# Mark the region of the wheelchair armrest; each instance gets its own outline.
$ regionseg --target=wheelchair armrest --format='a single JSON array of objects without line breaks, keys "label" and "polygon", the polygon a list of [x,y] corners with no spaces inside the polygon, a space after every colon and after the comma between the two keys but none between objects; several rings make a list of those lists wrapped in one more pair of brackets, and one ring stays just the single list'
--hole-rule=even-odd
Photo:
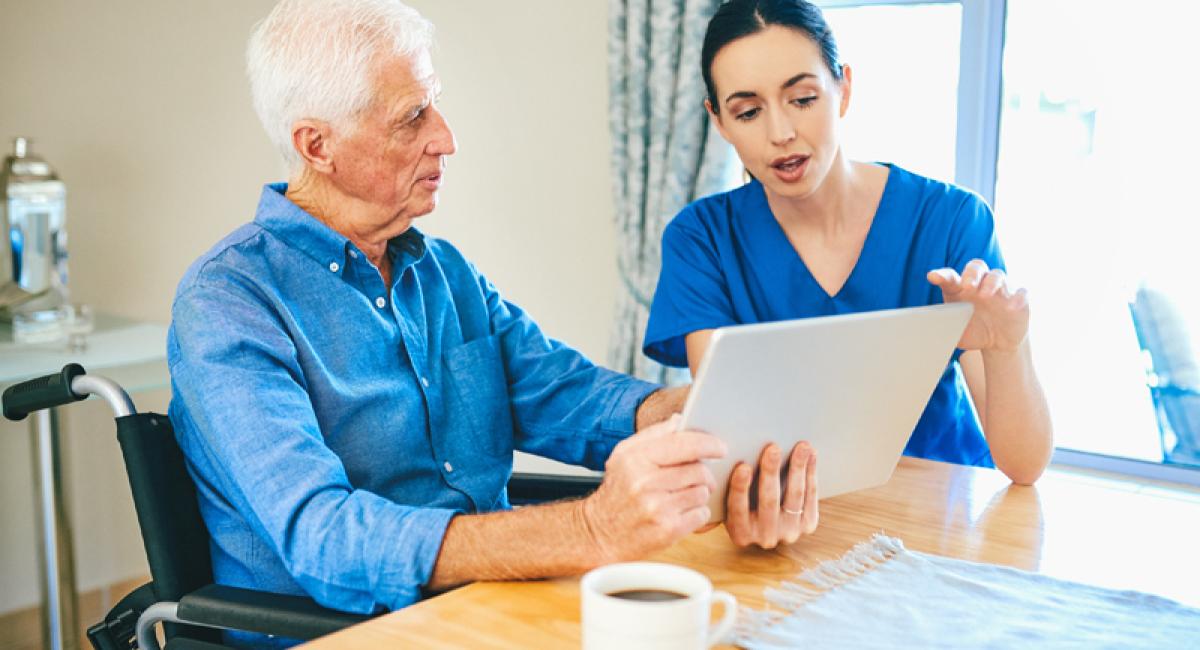
[{"label": "wheelchair armrest", "polygon": [[508,495],[510,503],[514,505],[525,505],[559,499],[586,496],[595,490],[601,483],[602,476],[579,476],[554,474],[524,473],[519,472],[513,474],[508,483]]},{"label": "wheelchair armrest", "polygon": [[342,612],[325,608],[306,597],[270,593],[214,584],[200,588],[180,599],[177,613],[182,622],[233,629],[298,639],[312,639],[369,619],[371,616]]},{"label": "wheelchair armrest", "polygon": [[135,637],[138,619],[142,612],[156,602],[152,583],[146,583],[128,594],[112,607],[104,619],[87,629],[86,634],[94,650],[127,650]]}]

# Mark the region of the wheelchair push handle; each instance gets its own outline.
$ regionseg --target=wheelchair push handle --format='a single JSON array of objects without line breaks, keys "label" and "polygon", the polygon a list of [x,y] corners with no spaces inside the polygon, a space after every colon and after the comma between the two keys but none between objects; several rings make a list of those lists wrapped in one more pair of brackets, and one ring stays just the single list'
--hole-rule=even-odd
[{"label": "wheelchair push handle", "polygon": [[28,380],[12,386],[4,391],[2,399],[3,416],[10,420],[18,421],[37,411],[83,400],[93,394],[107,401],[118,417],[132,414],[136,412],[133,404],[125,391],[116,383],[106,378],[87,374],[81,365],[73,363],[65,366],[60,372]]},{"label": "wheelchair push handle", "polygon": [[5,390],[2,397],[3,407],[3,414],[7,419],[15,421],[23,420],[28,414],[44,409],[67,404],[85,399],[88,394],[78,395],[71,388],[74,378],[87,374],[81,365],[72,363],[65,366],[60,372],[28,380],[14,385]]}]

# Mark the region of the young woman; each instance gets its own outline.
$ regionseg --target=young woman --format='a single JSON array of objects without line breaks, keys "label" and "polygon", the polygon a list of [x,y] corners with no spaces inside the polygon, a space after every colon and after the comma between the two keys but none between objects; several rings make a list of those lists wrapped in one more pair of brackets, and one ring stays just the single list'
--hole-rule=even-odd
[{"label": "young woman", "polygon": [[697,369],[713,329],[727,325],[966,301],[976,310],[905,451],[910,455],[971,465],[998,467],[1017,483],[1031,483],[1043,472],[1052,451],[1051,425],[1045,400],[1033,369],[1028,338],[1029,309],[1024,291],[1009,288],[989,206],[972,192],[911,173],[895,165],[850,161],[842,152],[840,128],[851,102],[851,69],[839,62],[835,40],[819,9],[804,0],[733,0],[721,6],[709,24],[702,50],[702,71],[709,95],[704,104],[722,136],[732,144],[753,180],[740,188],[692,202],[669,224],[662,239],[663,266],[649,320],[643,351],[660,362]]}]

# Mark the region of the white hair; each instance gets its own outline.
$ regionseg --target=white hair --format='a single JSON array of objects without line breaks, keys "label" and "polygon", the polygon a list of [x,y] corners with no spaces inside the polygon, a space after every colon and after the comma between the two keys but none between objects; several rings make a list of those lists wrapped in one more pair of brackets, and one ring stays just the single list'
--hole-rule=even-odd
[{"label": "white hair", "polygon": [[270,139],[294,171],[304,163],[293,147],[292,126],[298,120],[306,118],[321,120],[348,128],[356,114],[370,106],[372,90],[370,75],[373,58],[384,53],[405,56],[430,49],[433,38],[433,25],[415,10],[396,0],[281,0],[254,29],[247,48],[247,69],[254,107]]}]

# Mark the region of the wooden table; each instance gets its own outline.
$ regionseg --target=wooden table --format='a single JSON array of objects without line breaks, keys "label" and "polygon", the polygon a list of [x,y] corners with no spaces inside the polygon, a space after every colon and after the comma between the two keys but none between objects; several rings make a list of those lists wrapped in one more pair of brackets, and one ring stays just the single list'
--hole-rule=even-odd
[{"label": "wooden table", "polygon": [[[798,575],[803,569],[835,557],[879,531],[900,538],[909,549],[981,562],[996,563],[1103,586],[1152,592],[1200,607],[1200,493],[1053,469],[1033,487],[1013,486],[1000,472],[904,458],[888,485],[822,501],[819,531],[791,546],[770,551],[736,549],[721,528],[686,539],[650,559],[690,566],[707,575],[718,588],[734,593],[742,607],[764,608],[763,589]],[[580,643],[580,605],[577,578],[518,583],[476,583],[304,645],[315,650],[391,647],[454,648],[525,648],[578,647]]]}]

